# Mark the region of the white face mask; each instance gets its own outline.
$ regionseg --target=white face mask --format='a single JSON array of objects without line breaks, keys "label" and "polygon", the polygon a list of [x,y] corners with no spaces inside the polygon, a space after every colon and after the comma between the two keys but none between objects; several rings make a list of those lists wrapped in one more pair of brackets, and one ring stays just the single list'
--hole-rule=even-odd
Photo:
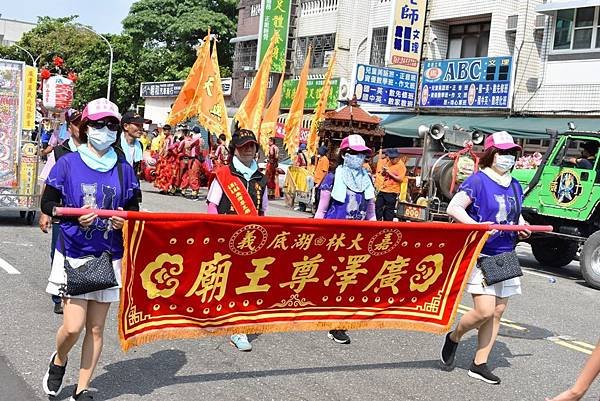
[{"label": "white face mask", "polygon": [[88,127],[88,133],[87,131],[88,140],[96,150],[103,151],[109,148],[116,140],[117,132],[109,130],[107,126],[99,129],[91,127]]},{"label": "white face mask", "polygon": [[504,155],[496,154],[495,158],[495,162],[494,164],[496,168],[504,173],[510,171],[513,167],[515,164],[516,159],[515,156],[511,155]]}]

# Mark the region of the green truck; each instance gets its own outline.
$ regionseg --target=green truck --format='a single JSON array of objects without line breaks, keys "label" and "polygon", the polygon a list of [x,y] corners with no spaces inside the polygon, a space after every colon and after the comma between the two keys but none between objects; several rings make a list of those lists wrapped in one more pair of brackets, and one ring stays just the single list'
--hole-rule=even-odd
[{"label": "green truck", "polygon": [[549,130],[550,144],[537,169],[514,169],[513,176],[519,180],[525,191],[525,197],[523,205],[523,216],[530,224],[541,225],[552,225],[555,230],[551,233],[535,234],[529,240],[533,254],[537,261],[544,265],[554,267],[564,267],[579,256],[581,272],[586,282],[592,287],[600,290],[600,206],[600,163],[598,156],[586,154],[586,161],[582,162],[581,148],[600,147],[600,132],[583,132],[571,131],[560,134]]}]

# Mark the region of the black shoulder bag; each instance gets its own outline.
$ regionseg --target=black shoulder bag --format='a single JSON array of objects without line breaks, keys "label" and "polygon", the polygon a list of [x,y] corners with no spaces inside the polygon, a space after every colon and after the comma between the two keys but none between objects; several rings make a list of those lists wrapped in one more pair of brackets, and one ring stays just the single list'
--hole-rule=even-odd
[{"label": "black shoulder bag", "polygon": [[[492,256],[483,257],[478,262],[479,267],[482,271],[484,278],[483,286],[489,286],[517,277],[524,276],[515,250]],[[515,224],[518,224],[521,213],[521,208],[520,199],[518,199],[518,194],[514,181],[511,184],[512,189],[515,196],[517,211]]]},{"label": "black shoulder bag", "polygon": [[[119,286],[114,273],[112,254],[110,250],[104,252],[98,257],[93,257],[77,268],[73,268],[66,257],[64,237],[62,237],[62,251],[64,258],[64,267],[66,272],[67,280],[66,284],[62,290],[66,295],[75,296]],[[123,174],[120,160],[117,160],[117,167],[120,187],[123,194]],[[111,235],[111,250],[114,239],[114,231]]]}]

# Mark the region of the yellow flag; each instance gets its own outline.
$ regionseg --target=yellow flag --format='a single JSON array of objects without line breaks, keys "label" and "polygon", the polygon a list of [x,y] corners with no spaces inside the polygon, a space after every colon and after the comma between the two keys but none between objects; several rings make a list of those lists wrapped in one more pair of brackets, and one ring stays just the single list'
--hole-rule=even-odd
[{"label": "yellow flag", "polygon": [[284,75],[282,74],[277,88],[273,96],[270,101],[269,105],[264,114],[262,121],[258,138],[261,146],[266,155],[269,149],[268,139],[275,136],[278,117],[279,117],[280,105],[283,92]]},{"label": "yellow flag", "polygon": [[284,143],[289,155],[294,156],[299,146],[300,130],[303,118],[304,109],[304,105],[307,93],[307,87],[308,75],[311,58],[312,48],[309,47],[305,60],[298,84],[285,126],[285,134]]},{"label": "yellow flag", "polygon": [[228,140],[231,139],[227,116],[227,110],[225,104],[220,75],[217,55],[216,42],[213,45],[212,54],[206,61],[203,71],[198,90],[200,96],[197,108],[198,120],[201,125],[212,133],[218,135],[225,134]]},{"label": "yellow flag", "polygon": [[327,107],[327,103],[331,86],[331,79],[335,63],[336,53],[334,52],[329,62],[329,64],[322,89],[319,100],[315,109],[310,128],[310,130],[307,142],[307,149],[309,156],[317,155],[318,137],[317,132],[319,123],[324,119],[324,115]]},{"label": "yellow flag", "polygon": [[268,85],[275,45],[278,39],[278,31],[275,31],[265,55],[247,95],[242,102],[234,118],[237,121],[240,128],[252,130],[257,136],[260,129],[262,116],[266,103]]},{"label": "yellow flag", "polygon": [[175,125],[195,114],[196,107],[194,107],[194,100],[196,100],[196,93],[201,77],[203,67],[209,54],[210,46],[206,46],[210,37],[210,29],[208,35],[205,39],[204,45],[197,51],[197,58],[191,69],[175,102],[172,107],[166,122],[171,125]]}]

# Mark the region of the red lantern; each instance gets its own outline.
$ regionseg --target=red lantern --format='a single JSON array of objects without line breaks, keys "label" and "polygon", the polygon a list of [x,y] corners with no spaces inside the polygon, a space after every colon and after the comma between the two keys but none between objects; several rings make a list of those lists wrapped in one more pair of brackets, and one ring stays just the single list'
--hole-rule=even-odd
[{"label": "red lantern", "polygon": [[67,74],[67,78],[72,81],[75,82],[76,82],[78,78],[78,74],[76,72],[72,71],[71,71]]},{"label": "red lantern", "polygon": [[53,58],[53,62],[55,66],[60,68],[64,64],[64,60],[60,57],[58,56],[54,56]]},{"label": "red lantern", "polygon": [[49,70],[46,68],[42,68],[40,72],[40,76],[42,80],[46,80],[46,79],[50,78],[51,74]]}]

